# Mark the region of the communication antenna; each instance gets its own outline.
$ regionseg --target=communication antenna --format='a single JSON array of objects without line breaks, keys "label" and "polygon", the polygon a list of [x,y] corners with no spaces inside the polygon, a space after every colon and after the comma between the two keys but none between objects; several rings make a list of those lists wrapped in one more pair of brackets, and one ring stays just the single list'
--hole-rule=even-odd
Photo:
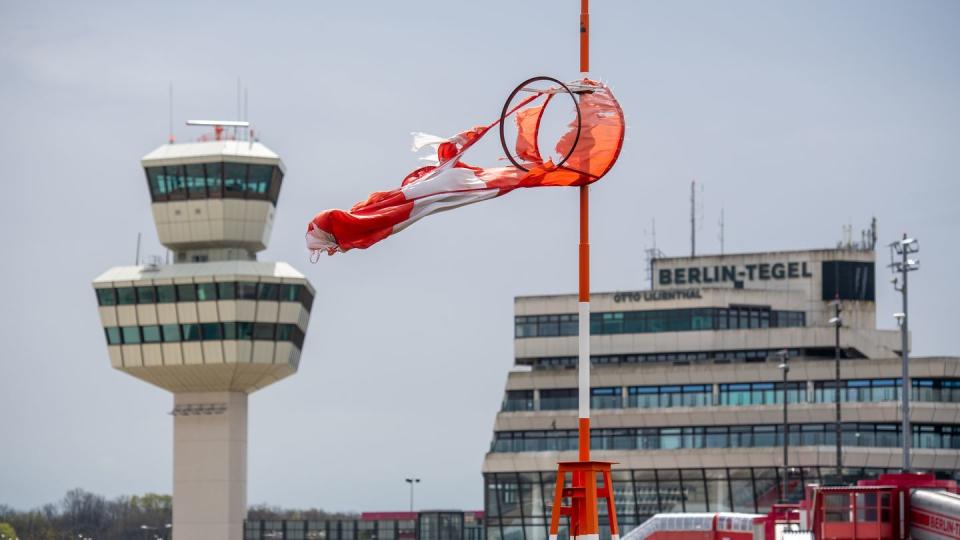
[{"label": "communication antenna", "polygon": [[719,225],[720,254],[723,255],[724,253],[725,231],[725,227],[724,208],[721,206]]},{"label": "communication antenna", "polygon": [[192,126],[210,126],[214,128],[215,140],[222,140],[224,128],[234,128],[235,134],[238,129],[244,129],[249,130],[250,126],[249,122],[243,121],[231,121],[209,120],[188,120],[185,125]]},{"label": "communication antenna", "polygon": [[[249,121],[248,114],[248,88],[244,86],[243,101],[243,114],[242,121]],[[247,133],[247,138],[250,139],[250,131],[248,128]]]},{"label": "communication antenna", "polygon": [[175,141],[173,130],[173,84],[171,80],[169,84],[168,107],[168,118],[169,122],[168,127],[168,143],[172,145]]},{"label": "communication antenna", "polygon": [[695,257],[696,233],[696,194],[695,189],[696,183],[695,179],[691,181],[690,192],[690,211],[691,233],[691,257]]},{"label": "communication antenna", "polygon": [[237,78],[236,97],[236,116],[238,120],[242,120],[242,101],[241,97],[242,95],[241,82],[241,78],[239,77]]},{"label": "communication antenna", "polygon": [[654,283],[653,263],[655,259],[662,258],[665,254],[657,248],[656,241],[656,226],[655,217],[651,221],[651,231],[650,233],[652,246],[644,249],[645,257],[645,263],[646,277],[649,284],[649,288],[653,289]]},{"label": "communication antenna", "polygon": [[139,266],[140,262],[141,235],[142,236],[140,232],[138,232],[137,237],[136,249],[136,253],[135,266]]}]

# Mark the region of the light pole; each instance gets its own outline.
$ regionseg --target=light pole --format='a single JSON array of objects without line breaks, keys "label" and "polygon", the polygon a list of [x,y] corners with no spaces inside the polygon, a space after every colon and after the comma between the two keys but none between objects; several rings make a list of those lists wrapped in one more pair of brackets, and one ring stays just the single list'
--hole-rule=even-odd
[{"label": "light pole", "polygon": [[902,422],[901,435],[903,450],[903,460],[902,469],[904,473],[910,472],[911,467],[910,454],[910,449],[912,441],[912,433],[910,419],[910,395],[912,387],[909,376],[908,313],[908,273],[919,269],[919,260],[909,259],[909,255],[919,251],[918,241],[904,234],[902,239],[890,244],[891,254],[891,262],[889,266],[894,273],[899,272],[902,285],[897,287],[897,276],[893,280],[894,288],[902,294],[902,312],[894,315],[898,322],[901,332],[902,377],[901,388],[901,410]]},{"label": "light pole", "polygon": [[835,312],[829,323],[835,327],[835,414],[836,458],[836,473],[838,481],[842,483],[842,453],[841,430],[841,404],[840,400],[841,382],[840,357],[840,329],[842,325],[841,312],[842,311],[839,296],[838,294],[834,302]]},{"label": "light pole", "polygon": [[783,371],[783,387],[782,391],[783,407],[783,485],[781,495],[781,502],[787,502],[788,482],[788,477],[789,473],[788,462],[789,433],[788,422],[788,401],[787,386],[789,369],[788,358],[788,351],[782,350],[777,353],[781,360],[778,368]]},{"label": "light pole", "polygon": [[414,488],[415,484],[420,483],[421,480],[418,478],[406,478],[405,480],[410,486],[410,512],[414,512]]}]

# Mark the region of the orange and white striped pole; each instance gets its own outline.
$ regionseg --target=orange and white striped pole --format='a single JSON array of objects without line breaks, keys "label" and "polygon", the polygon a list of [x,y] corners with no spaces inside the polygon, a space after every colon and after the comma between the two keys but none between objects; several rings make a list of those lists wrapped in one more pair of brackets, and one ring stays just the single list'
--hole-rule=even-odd
[{"label": "orange and white striped pole", "polygon": [[[569,516],[569,534],[570,540],[599,540],[598,497],[606,500],[611,536],[611,540],[619,540],[619,535],[610,462],[593,462],[590,457],[590,344],[589,209],[589,186],[580,186],[580,211],[578,313],[578,391],[579,403],[578,426],[578,462],[559,462],[549,532],[549,540],[557,540],[561,516]],[[589,23],[588,0],[581,0],[580,29],[580,72],[586,74],[589,70]],[[566,488],[567,473],[572,474],[572,488]],[[597,474],[603,474],[603,487],[598,489]],[[571,500],[570,506],[563,506],[563,499]]]},{"label": "orange and white striped pole", "polygon": [[[578,298],[578,392],[579,396],[578,431],[578,458],[580,462],[590,462],[590,372],[591,368],[590,351],[590,256],[589,233],[589,185],[582,185],[580,189],[579,285]],[[583,488],[585,497],[580,509],[579,530],[570,532],[572,537],[576,533],[576,540],[599,540],[597,504],[597,488],[596,473],[580,473],[578,482]],[[580,27],[580,71],[583,75],[589,72],[589,0],[581,0]]]},{"label": "orange and white striped pole", "polygon": [[[578,364],[579,376],[578,380],[579,394],[579,461],[590,460],[590,352],[590,274],[589,215],[589,185],[582,185],[580,189],[579,219],[580,217],[579,259],[578,318],[579,322],[578,341],[579,349]],[[585,74],[589,69],[589,27],[588,0],[581,0],[580,31],[580,71]]]}]

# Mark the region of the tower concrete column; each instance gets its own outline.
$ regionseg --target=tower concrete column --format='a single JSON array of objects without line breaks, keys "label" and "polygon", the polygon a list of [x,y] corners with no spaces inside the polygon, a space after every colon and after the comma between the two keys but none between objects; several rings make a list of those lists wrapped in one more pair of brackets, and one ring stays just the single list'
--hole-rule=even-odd
[{"label": "tower concrete column", "polygon": [[178,393],[174,395],[174,431],[173,540],[236,540],[243,537],[243,522],[246,516],[247,432],[247,394],[242,392],[204,392],[200,393]]}]

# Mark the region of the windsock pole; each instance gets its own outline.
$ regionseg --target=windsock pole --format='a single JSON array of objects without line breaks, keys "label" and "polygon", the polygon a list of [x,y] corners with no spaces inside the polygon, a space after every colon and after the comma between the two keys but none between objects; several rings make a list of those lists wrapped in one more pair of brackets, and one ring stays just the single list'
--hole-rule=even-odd
[{"label": "windsock pole", "polygon": [[[579,191],[579,235],[579,266],[578,319],[579,323],[578,340],[578,371],[579,417],[578,433],[579,461],[590,461],[590,324],[590,255],[589,232],[589,185],[582,185]],[[580,29],[580,72],[586,74],[589,70],[589,25],[588,0],[581,0]]]},{"label": "windsock pole", "polygon": [[[589,185],[582,185],[579,191],[579,233],[578,334],[578,460],[582,462],[590,462],[590,372],[591,368],[590,353],[590,257],[589,230]],[[578,540],[597,540],[599,536],[596,493],[597,489],[596,474],[589,472],[575,473],[574,486],[583,488],[584,502],[580,507],[576,530],[571,530],[570,535]],[[580,72],[585,75],[589,70],[589,0],[581,0],[580,27]]]},{"label": "windsock pole", "polygon": [[[619,540],[611,467],[612,462],[590,461],[590,319],[589,236],[589,188],[585,185],[580,187],[579,211],[580,223],[579,249],[578,326],[578,395],[579,399],[578,430],[578,461],[559,462],[549,530],[549,540],[558,540],[560,521],[563,516],[568,516],[570,540],[599,540],[598,498],[605,501],[611,536],[611,540]],[[580,29],[580,72],[585,75],[589,70],[589,25],[588,0],[581,0]],[[597,475],[603,476],[603,486],[598,487]],[[571,487],[567,487],[568,474],[571,478]],[[568,506],[563,505],[564,500],[570,501]]]}]

